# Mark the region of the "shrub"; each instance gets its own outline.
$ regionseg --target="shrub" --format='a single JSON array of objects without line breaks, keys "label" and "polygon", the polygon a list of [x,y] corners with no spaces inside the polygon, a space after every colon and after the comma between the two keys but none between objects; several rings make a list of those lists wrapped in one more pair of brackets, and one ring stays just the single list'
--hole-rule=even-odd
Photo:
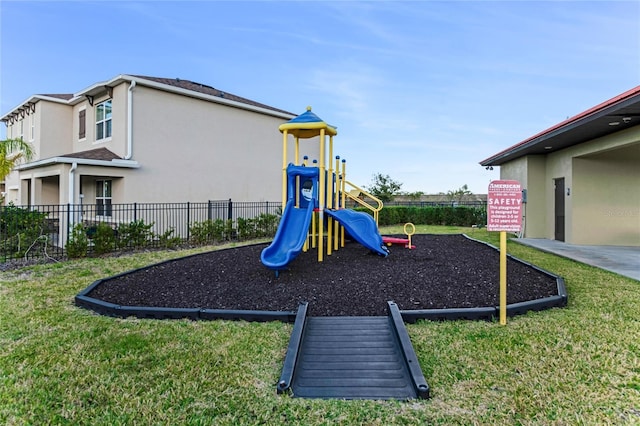
[{"label": "shrub", "polygon": [[279,222],[279,217],[276,215],[263,213],[255,217],[247,219],[238,217],[236,230],[238,239],[247,239],[274,236]]},{"label": "shrub", "polygon": [[118,237],[118,246],[121,248],[139,248],[147,246],[153,237],[153,233],[151,230],[155,223],[145,224],[143,220],[136,220],[138,221],[133,221],[128,224],[120,224],[117,229]]},{"label": "shrub", "polygon": [[108,253],[116,249],[116,239],[113,228],[109,224],[102,222],[95,226],[95,230],[92,236],[93,248],[93,253],[99,255]]},{"label": "shrub", "polygon": [[233,231],[232,220],[227,220],[217,219],[215,220],[208,220],[201,222],[197,222],[189,227],[190,237],[191,241],[196,244],[205,244],[218,241],[223,241],[232,235]]},{"label": "shrub", "polygon": [[4,238],[0,243],[0,254],[12,257],[19,257],[23,255],[41,241],[46,244],[45,234],[47,213],[43,213],[33,210],[17,207],[13,203],[0,208],[0,234]]},{"label": "shrub", "polygon": [[256,236],[256,229],[255,222],[253,219],[237,218],[237,225],[236,229],[238,238],[241,239],[248,239],[252,238]]},{"label": "shrub", "polygon": [[89,245],[89,239],[88,239],[85,227],[81,224],[76,224],[73,228],[69,237],[68,241],[66,242],[65,249],[68,257],[73,258],[77,258],[86,257]]},{"label": "shrub", "polygon": [[278,225],[280,220],[279,216],[272,214],[267,214],[263,213],[258,216],[255,219],[257,233],[256,237],[267,237],[274,236],[277,230]]},{"label": "shrub", "polygon": [[[457,226],[470,226],[486,223],[486,210],[481,207],[473,207],[461,206],[457,207],[447,206],[429,206],[425,207],[407,206],[390,206],[382,209],[379,215],[379,225],[383,226],[411,222],[415,224],[432,225]],[[358,208],[359,211],[366,211],[366,209]]]},{"label": "shrub", "polygon": [[171,249],[179,247],[182,243],[182,239],[178,236],[172,236],[176,229],[172,228],[167,230],[162,234],[158,236],[158,242],[161,247]]}]

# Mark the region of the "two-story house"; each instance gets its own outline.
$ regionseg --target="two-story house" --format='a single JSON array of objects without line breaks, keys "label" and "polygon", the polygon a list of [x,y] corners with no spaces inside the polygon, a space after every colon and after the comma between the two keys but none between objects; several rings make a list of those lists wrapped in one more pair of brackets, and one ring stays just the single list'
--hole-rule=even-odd
[{"label": "two-story house", "polygon": [[17,205],[69,204],[87,203],[105,207],[105,214],[111,204],[201,201],[232,198],[241,201],[280,200],[281,193],[282,136],[278,129],[279,125],[295,117],[292,113],[224,92],[209,86],[186,80],[130,75],[119,75],[107,81],[100,82],[73,94],[33,95],[0,118],[7,125],[7,138],[22,138],[34,146],[36,158],[17,167],[4,181],[5,204],[11,202]]},{"label": "two-story house", "polygon": [[500,166],[500,175],[502,179],[518,180],[526,192],[523,219],[525,237],[555,240],[574,244],[601,245],[640,246],[640,85],[566,120],[480,162],[485,167]]}]

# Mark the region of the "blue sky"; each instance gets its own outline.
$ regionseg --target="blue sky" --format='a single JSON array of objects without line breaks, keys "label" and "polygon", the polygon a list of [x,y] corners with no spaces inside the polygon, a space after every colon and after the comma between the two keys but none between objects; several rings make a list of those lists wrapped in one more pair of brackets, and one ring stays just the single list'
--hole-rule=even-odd
[{"label": "blue sky", "polygon": [[296,113],[303,113],[308,104],[326,122],[339,127],[334,151],[347,160],[348,180],[363,186],[370,185],[373,175],[381,172],[402,183],[403,191],[435,193],[458,189],[466,183],[475,193],[486,193],[489,180],[499,178],[499,170],[486,171],[478,162],[559,122],[640,84],[640,1],[414,1],[402,2],[330,1],[282,2],[216,1],[95,1],[1,1],[0,6],[0,114],[7,112],[34,94],[77,92],[93,84],[123,74],[138,74],[191,80]]}]

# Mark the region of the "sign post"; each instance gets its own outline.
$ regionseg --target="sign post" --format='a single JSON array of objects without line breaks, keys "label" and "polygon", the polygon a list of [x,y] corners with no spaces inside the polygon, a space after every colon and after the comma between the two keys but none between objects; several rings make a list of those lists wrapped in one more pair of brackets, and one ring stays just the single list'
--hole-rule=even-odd
[{"label": "sign post", "polygon": [[506,232],[520,232],[522,223],[522,190],[521,185],[518,181],[512,180],[497,180],[490,182],[488,192],[487,221],[487,231],[500,231],[500,324],[505,326],[506,322],[507,288],[507,255]]}]

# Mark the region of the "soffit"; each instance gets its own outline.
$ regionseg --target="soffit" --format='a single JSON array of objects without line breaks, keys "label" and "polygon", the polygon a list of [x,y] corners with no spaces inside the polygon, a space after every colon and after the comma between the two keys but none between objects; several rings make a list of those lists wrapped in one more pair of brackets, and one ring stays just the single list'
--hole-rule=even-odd
[{"label": "soffit", "polygon": [[558,151],[575,145],[605,136],[640,125],[640,86],[635,88],[546,130],[534,136],[484,160],[480,164],[484,166],[498,166],[506,162],[528,155],[543,155]]}]

